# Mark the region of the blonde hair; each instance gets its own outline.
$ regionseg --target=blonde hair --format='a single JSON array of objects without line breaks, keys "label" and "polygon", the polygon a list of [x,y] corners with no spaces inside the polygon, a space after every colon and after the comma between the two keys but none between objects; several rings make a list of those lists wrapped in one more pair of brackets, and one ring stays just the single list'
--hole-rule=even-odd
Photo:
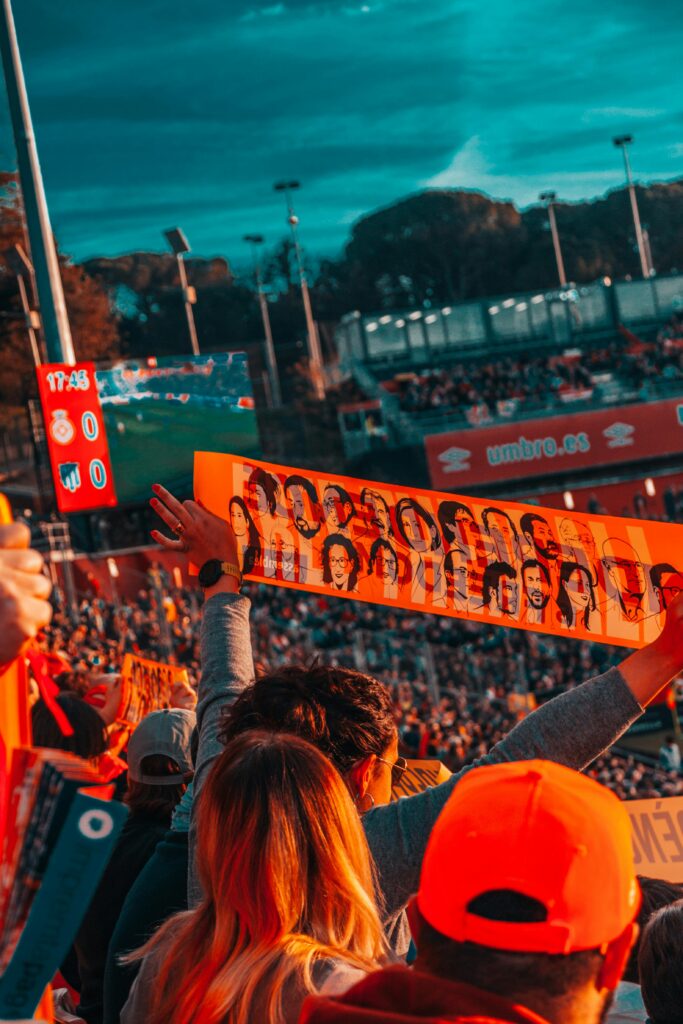
[{"label": "blonde hair", "polygon": [[343,780],[329,760],[308,742],[291,735],[251,732],[232,740],[215,763],[199,800],[197,866],[205,898],[199,908],[174,916],[132,958],[137,959],[151,952],[160,967],[153,988],[147,1024],[247,1024],[256,1020],[255,1005],[264,1024],[283,1023],[286,997],[316,991],[315,964],[338,960],[363,970],[374,970],[387,949],[376,904],[376,888],[372,861],[360,820]]}]

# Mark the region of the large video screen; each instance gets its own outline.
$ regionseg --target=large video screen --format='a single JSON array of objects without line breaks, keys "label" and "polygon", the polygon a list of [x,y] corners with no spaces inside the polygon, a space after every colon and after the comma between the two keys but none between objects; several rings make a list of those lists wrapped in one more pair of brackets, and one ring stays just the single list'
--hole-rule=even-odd
[{"label": "large video screen", "polygon": [[253,396],[246,353],[236,352],[187,357],[166,357],[120,362],[107,369],[97,369],[95,377],[107,436],[118,504],[141,503],[149,497],[151,482],[158,481],[178,493],[191,493],[194,451],[201,449],[257,457],[260,449]]}]

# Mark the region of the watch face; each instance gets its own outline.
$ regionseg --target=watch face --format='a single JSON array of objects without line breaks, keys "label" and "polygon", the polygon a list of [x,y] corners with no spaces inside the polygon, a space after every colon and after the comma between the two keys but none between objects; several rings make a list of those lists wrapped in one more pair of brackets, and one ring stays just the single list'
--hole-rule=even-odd
[{"label": "watch face", "polygon": [[201,568],[198,575],[198,579],[201,587],[205,588],[213,585],[218,582],[222,574],[221,565],[219,559],[211,559],[205,563]]}]

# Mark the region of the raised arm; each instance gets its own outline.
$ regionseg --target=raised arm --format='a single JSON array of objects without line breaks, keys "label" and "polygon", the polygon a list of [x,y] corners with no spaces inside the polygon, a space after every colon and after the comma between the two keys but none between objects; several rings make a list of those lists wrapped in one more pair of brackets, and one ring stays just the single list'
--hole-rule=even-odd
[{"label": "raised arm", "polygon": [[371,811],[364,818],[366,833],[378,867],[390,917],[404,907],[417,888],[424,850],[433,825],[460,777],[473,767],[497,762],[540,758],[554,761],[581,771],[620,737],[640,715],[644,707],[683,669],[683,593],[670,606],[663,632],[656,641],[626,658],[620,665],[549,701],[524,719],[484,757],[442,784],[417,795]]},{"label": "raised arm", "polygon": [[[194,870],[194,854],[196,835],[195,810],[198,798],[214,759],[221,753],[222,745],[218,738],[223,709],[234,701],[241,691],[253,682],[254,672],[249,623],[250,601],[239,594],[239,582],[233,576],[223,575],[215,585],[206,589],[201,624],[201,675],[197,707],[198,749],[195,768],[193,809],[189,840],[189,870],[188,891],[191,904],[200,896]],[[155,497],[151,502],[152,507],[176,536],[169,538],[155,530],[152,537],[169,550],[186,552],[192,563],[200,567],[212,558],[237,565],[237,544],[233,531],[228,524],[193,501],[180,502],[160,485],[154,485]]]}]

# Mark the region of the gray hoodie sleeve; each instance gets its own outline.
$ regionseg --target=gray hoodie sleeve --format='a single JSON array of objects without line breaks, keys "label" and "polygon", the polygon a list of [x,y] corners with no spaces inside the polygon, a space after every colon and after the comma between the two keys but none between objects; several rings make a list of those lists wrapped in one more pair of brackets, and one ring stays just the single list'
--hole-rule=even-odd
[{"label": "gray hoodie sleeve", "polygon": [[363,818],[367,838],[379,872],[380,886],[385,898],[387,917],[392,918],[405,906],[418,887],[421,864],[429,835],[437,818],[460,778],[474,767],[501,762],[535,759],[551,760],[577,770],[583,769],[619,738],[643,712],[617,667],[595,677],[549,701],[524,719],[485,756],[453,776],[445,783],[416,795],[370,811]]},{"label": "gray hoodie sleeve", "polygon": [[194,791],[189,840],[189,864],[188,893],[189,905],[194,907],[201,897],[201,891],[195,874],[196,814],[197,801],[214,759],[219,755],[223,747],[218,738],[222,713],[254,679],[254,672],[249,623],[250,600],[240,594],[216,594],[205,603],[202,614],[201,631],[201,663],[202,667],[197,706],[197,726],[199,733],[199,743],[194,776]]},{"label": "gray hoodie sleeve", "polygon": [[[613,669],[549,701],[522,721],[482,759],[470,767],[498,762],[542,758],[581,770],[618,739],[643,712],[617,668]],[[222,748],[216,736],[222,709],[252,682],[254,674],[248,618],[250,601],[237,595],[216,595],[205,604],[201,633],[202,672],[197,713],[200,741],[194,792],[199,793],[213,760]],[[437,787],[367,813],[363,820],[370,847],[378,869],[388,917],[397,916],[418,887],[420,867],[428,837],[438,815],[464,771]],[[199,892],[193,870],[194,821],[190,831],[190,905],[196,904]]]}]

